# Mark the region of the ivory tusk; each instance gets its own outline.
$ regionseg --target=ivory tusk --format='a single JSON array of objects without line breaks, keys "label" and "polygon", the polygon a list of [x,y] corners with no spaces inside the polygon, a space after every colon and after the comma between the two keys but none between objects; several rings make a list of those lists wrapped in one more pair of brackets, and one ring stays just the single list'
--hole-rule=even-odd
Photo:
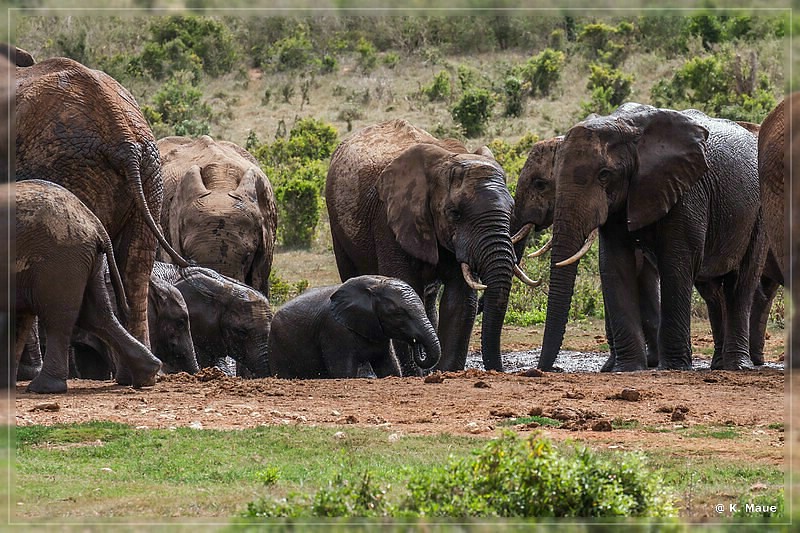
[{"label": "ivory tusk", "polygon": [[511,237],[512,244],[516,244],[525,238],[530,232],[533,227],[533,223],[528,223],[523,226],[520,229],[515,235]]},{"label": "ivory tusk", "polygon": [[558,267],[569,265],[578,261],[590,248],[594,241],[597,237],[599,229],[595,228],[589,235],[586,240],[582,248],[575,254],[571,257],[555,264]]},{"label": "ivory tusk", "polygon": [[531,280],[521,269],[517,264],[513,264],[514,273],[522,282],[531,287],[538,287],[542,282],[541,280],[535,281]]},{"label": "ivory tusk", "polygon": [[463,276],[467,285],[471,288],[475,290],[484,290],[488,288],[487,286],[480,283],[475,280],[472,274],[470,267],[465,263],[461,263],[461,268]]},{"label": "ivory tusk", "polygon": [[544,244],[541,248],[530,254],[526,257],[531,258],[538,257],[544,254],[550,250],[552,246],[552,237],[548,242]]}]

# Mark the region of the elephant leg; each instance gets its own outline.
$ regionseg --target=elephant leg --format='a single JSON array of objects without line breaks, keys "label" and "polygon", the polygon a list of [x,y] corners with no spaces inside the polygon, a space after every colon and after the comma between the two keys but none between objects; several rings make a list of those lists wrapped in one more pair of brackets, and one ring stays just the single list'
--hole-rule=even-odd
[{"label": "elephant leg", "polygon": [[343,350],[323,350],[323,357],[324,365],[328,375],[322,377],[339,378],[352,378],[357,377],[359,366],[358,351],[345,349]]},{"label": "elephant leg", "polygon": [[[115,238],[113,245],[114,252],[122,278],[130,311],[124,326],[133,336],[146,347],[150,349],[149,331],[147,319],[147,308],[149,281],[155,259],[157,240],[145,223],[143,215],[137,212],[128,221],[119,237]],[[152,205],[153,213],[157,213]]]},{"label": "elephant leg", "polygon": [[750,357],[751,361],[754,365],[759,366],[764,364],[764,347],[767,324],[771,307],[780,285],[779,283],[763,275],[754,294],[754,298],[750,315],[750,331],[749,335]]},{"label": "elephant leg", "polygon": [[614,364],[609,371],[634,371],[647,369],[645,341],[641,326],[642,320],[640,311],[635,251],[632,241],[623,225],[615,223],[607,223],[600,231],[599,263],[606,317],[607,331],[611,331],[611,337],[614,347]]},{"label": "elephant leg", "polygon": [[38,325],[36,320],[34,320],[25,342],[22,355],[18,363],[16,374],[18,381],[25,381],[34,379],[41,369],[42,363],[41,347],[39,342]]},{"label": "elephant leg", "polygon": [[10,356],[9,381],[9,386],[14,386],[17,379],[23,379],[19,377],[19,369],[30,333],[36,320],[36,316],[32,314],[17,311],[15,322],[15,341],[13,354],[9,354]]},{"label": "elephant leg", "polygon": [[438,332],[442,350],[441,358],[436,368],[442,371],[459,371],[465,368],[471,333],[473,328],[477,311],[477,294],[467,286],[463,279],[458,278],[446,280],[441,301],[439,314],[440,318]]},{"label": "elephant leg", "polygon": [[600,371],[603,372],[611,372],[615,364],[616,360],[613,335],[613,329],[610,323],[608,309],[604,298],[604,316],[606,337],[609,348],[609,356]]},{"label": "elephant leg", "polygon": [[340,278],[343,282],[350,278],[358,276],[359,274],[353,262],[350,258],[337,238],[335,234],[332,234],[332,240],[333,248],[338,271],[340,275]]},{"label": "elephant leg", "polygon": [[47,344],[43,359],[42,369],[36,377],[29,384],[26,390],[37,393],[62,393],[67,391],[69,348],[72,326],[77,319],[79,309],[62,309],[60,312],[45,316],[40,316],[39,321],[47,336]]},{"label": "elephant leg", "polygon": [[401,366],[395,355],[390,351],[386,357],[371,360],[371,365],[376,377],[381,378],[392,376],[402,376]]},{"label": "elephant leg", "polygon": [[713,280],[708,282],[696,282],[695,285],[699,293],[706,303],[713,337],[714,347],[714,351],[711,363],[711,369],[720,369],[722,366],[722,354],[725,335],[726,309],[721,286],[718,280]]},{"label": "elephant leg", "polygon": [[[659,369],[692,370],[692,353],[690,327],[690,318],[693,274],[687,271],[686,265],[664,264],[659,263],[659,272],[661,276],[661,313],[658,345],[660,358]],[[678,254],[672,257],[680,257]]]},{"label": "elephant leg", "polygon": [[439,317],[438,310],[438,300],[439,290],[441,286],[440,282],[436,281],[426,286],[424,293],[424,304],[427,317],[433,326],[434,330],[438,330]]},{"label": "elephant leg", "polygon": [[642,329],[646,344],[647,360],[648,367],[657,367],[659,362],[658,343],[658,330],[660,315],[660,304],[661,300],[657,267],[649,258],[641,256],[641,266],[638,265],[638,256],[637,258],[639,297],[639,303]]},{"label": "elephant leg", "polygon": [[[97,265],[89,283],[78,320],[78,326],[95,335],[117,355],[116,381],[120,384],[137,387],[155,385],[155,377],[161,366],[160,361],[150,353],[148,348],[125,330],[117,319],[110,301],[101,268]],[[101,260],[98,264],[105,264]]]}]

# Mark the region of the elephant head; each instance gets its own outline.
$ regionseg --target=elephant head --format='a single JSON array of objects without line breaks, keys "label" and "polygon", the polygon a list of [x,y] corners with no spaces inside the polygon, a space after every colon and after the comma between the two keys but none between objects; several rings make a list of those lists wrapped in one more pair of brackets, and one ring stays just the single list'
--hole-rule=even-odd
[{"label": "elephant head", "polygon": [[[536,142],[531,149],[518,179],[515,196],[515,205],[511,224],[512,240],[517,261],[521,260],[532,230],[536,232],[542,231],[552,225],[555,206],[555,177],[553,173],[555,162],[556,152],[564,137],[562,136]],[[538,256],[547,249],[543,249],[534,253]]]},{"label": "elephant head", "polygon": [[181,272],[182,280],[174,285],[182,293],[188,309],[192,336],[200,365],[210,365],[227,356],[242,364],[256,377],[264,377],[268,374],[267,351],[269,331],[272,315],[268,301],[261,293],[234,279],[227,277],[207,268],[189,267]]},{"label": "elephant head", "polygon": [[170,206],[170,238],[184,256],[204,266],[266,292],[265,263],[272,250],[274,233],[266,229],[262,213],[269,209],[268,205],[271,194],[268,190],[259,170],[253,167],[246,170],[235,188],[222,190],[214,188],[213,181],[239,169],[232,169],[221,163],[214,163],[201,167],[192,165],[178,185],[175,196]]},{"label": "elephant head", "polygon": [[148,297],[148,322],[150,330],[150,337],[154,354],[162,361],[162,368],[165,373],[176,373],[182,370],[195,375],[199,370],[190,329],[189,313],[184,298],[176,288],[167,282],[151,275]]},{"label": "elephant head", "polygon": [[440,360],[441,350],[439,340],[431,323],[428,319],[421,299],[408,284],[398,279],[371,275],[351,278],[331,295],[331,313],[335,320],[357,334],[367,339],[380,340],[384,338],[403,341],[413,346],[413,363],[423,369],[433,368]]},{"label": "elephant head", "polygon": [[597,234],[597,229],[612,218],[625,221],[630,232],[637,231],[661,219],[708,170],[705,142],[710,132],[687,114],[628,102],[608,116],[594,117],[579,123],[569,130],[557,152],[554,172],[557,177],[557,185],[553,229],[550,282],[545,332],[539,368],[551,369],[562,343],[577,272],[577,262],[586,251]]},{"label": "elephant head", "polygon": [[[494,159],[485,155],[452,152],[434,144],[419,143],[405,150],[387,165],[377,179],[376,187],[378,196],[385,207],[386,219],[400,246],[407,254],[431,265],[458,264],[466,284],[473,289],[485,289],[482,334],[483,361],[487,369],[502,369],[500,354],[500,335],[505,314],[515,265],[509,230],[513,201],[506,186],[504,171]],[[458,270],[445,274],[449,276],[458,275]],[[479,276],[481,282],[475,281],[474,272]],[[440,254],[449,258],[440,262]],[[440,331],[444,343],[447,337]]]}]

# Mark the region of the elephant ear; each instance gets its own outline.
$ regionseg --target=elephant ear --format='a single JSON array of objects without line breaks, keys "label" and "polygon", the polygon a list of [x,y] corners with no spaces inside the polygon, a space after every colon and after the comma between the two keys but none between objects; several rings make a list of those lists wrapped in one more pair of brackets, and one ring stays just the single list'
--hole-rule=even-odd
[{"label": "elephant ear", "polygon": [[690,118],[678,112],[670,110],[658,110],[657,112],[645,114],[646,120],[636,146],[638,161],[638,170],[631,180],[628,193],[627,206],[628,230],[635,231],[653,223],[666,215],[679,200],[681,196],[699,181],[709,168],[705,155],[708,130]]},{"label": "elephant ear", "polygon": [[172,246],[181,254],[180,235],[182,231],[182,211],[193,203],[196,199],[204,197],[212,193],[206,188],[202,178],[200,166],[192,165],[184,175],[177,187],[174,197],[170,205],[169,220],[169,235]]},{"label": "elephant ear", "polygon": [[237,194],[248,197],[257,204],[261,217],[261,228],[260,243],[252,262],[250,285],[266,296],[268,293],[268,274],[266,265],[268,253],[273,250],[276,238],[277,222],[277,209],[272,188],[267,179],[259,175],[255,168],[251,167],[246,172],[235,192],[231,195]]},{"label": "elephant ear", "polygon": [[373,293],[375,282],[370,276],[360,276],[348,280],[339,287],[331,296],[331,314],[336,321],[362,337],[372,340],[378,340],[385,337],[378,317],[373,306],[374,298]]},{"label": "elephant ear", "polygon": [[379,198],[385,206],[388,224],[403,250],[414,257],[431,264],[438,264],[438,245],[433,216],[430,208],[432,189],[440,186],[436,167],[453,153],[433,144],[417,144],[406,150],[392,161],[379,176],[376,185]]},{"label": "elephant ear", "polygon": [[492,152],[488,147],[484,145],[475,150],[474,154],[479,155],[495,160],[495,158]]}]

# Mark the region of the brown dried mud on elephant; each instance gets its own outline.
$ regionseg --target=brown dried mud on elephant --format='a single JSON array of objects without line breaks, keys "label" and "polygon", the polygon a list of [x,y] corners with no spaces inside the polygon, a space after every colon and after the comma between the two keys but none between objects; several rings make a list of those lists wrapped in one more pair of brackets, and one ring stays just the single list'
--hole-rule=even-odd
[{"label": "brown dried mud on elephant", "polygon": [[167,247],[173,261],[185,266],[186,262],[169,247],[157,224],[161,212],[163,189],[159,156],[154,137],[133,96],[110,76],[67,58],[52,58],[27,67],[16,67],[16,180],[43,179],[60,184],[76,195],[99,219],[111,237],[130,306],[130,314],[126,323],[128,330],[145,345],[149,345],[147,322],[147,298],[149,278],[155,258],[157,242]]},{"label": "brown dried mud on elephant", "polygon": [[[365,274],[377,274],[398,278],[406,282],[422,297],[430,284],[443,283],[444,289],[439,309],[438,333],[443,354],[437,367],[444,370],[464,369],[469,339],[477,311],[476,288],[485,287],[482,329],[482,356],[486,369],[501,370],[500,335],[508,303],[512,274],[516,268],[509,230],[513,202],[506,186],[504,172],[488,150],[480,149],[472,155],[463,145],[453,140],[442,141],[403,120],[394,120],[364,128],[343,141],[333,154],[327,178],[326,197],[338,270],[342,280]],[[472,272],[477,272],[482,284],[476,281]]]},{"label": "brown dried mud on elephant", "polygon": [[[275,197],[271,184],[254,157],[236,144],[226,141],[216,141],[207,135],[194,139],[183,137],[167,137],[157,141],[163,166],[164,184],[164,208],[161,219],[164,231],[173,246],[186,258],[246,284],[267,295],[276,237],[277,217]],[[168,257],[160,252],[159,259],[168,262]]]},{"label": "brown dried mud on elephant", "polygon": [[16,214],[16,249],[15,276],[16,340],[15,361],[19,359],[35,316],[48,339],[41,370],[28,386],[29,391],[44,393],[66,392],[69,363],[68,350],[73,329],[77,326],[98,337],[119,356],[120,370],[117,375],[118,382],[135,386],[152,385],[161,363],[146,347],[127,332],[117,320],[104,277],[105,267],[109,267],[118,305],[123,315],[128,311],[124,290],[115,262],[110,239],[97,217],[68,190],[51,182],[39,180],[29,180],[13,185],[3,185],[3,196],[10,195],[10,189],[15,186]]}]

